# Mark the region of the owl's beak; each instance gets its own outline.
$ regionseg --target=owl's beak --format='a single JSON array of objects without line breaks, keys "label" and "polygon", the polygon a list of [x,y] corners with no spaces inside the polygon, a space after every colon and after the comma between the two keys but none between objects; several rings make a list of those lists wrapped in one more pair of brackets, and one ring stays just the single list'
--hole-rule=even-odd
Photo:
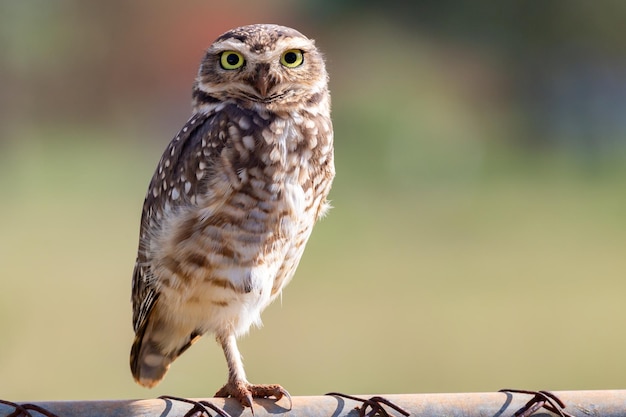
[{"label": "owl's beak", "polygon": [[269,67],[265,65],[260,65],[256,77],[254,86],[259,93],[262,98],[266,98],[269,92],[274,85],[275,84],[270,76],[269,71]]}]

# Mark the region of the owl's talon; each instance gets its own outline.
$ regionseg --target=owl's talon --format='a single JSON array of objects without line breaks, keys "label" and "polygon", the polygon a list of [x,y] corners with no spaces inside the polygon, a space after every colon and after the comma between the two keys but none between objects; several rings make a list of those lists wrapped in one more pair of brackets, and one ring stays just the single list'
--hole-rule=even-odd
[{"label": "owl's talon", "polygon": [[253,414],[254,414],[253,405],[253,395],[248,386],[249,384],[242,382],[228,382],[213,395],[216,397],[226,398],[230,397],[238,400],[239,402],[244,408],[247,407],[251,408]]},{"label": "owl's talon", "polygon": [[292,398],[288,391],[281,387],[279,387],[279,390],[281,395],[276,397],[277,401],[281,399],[283,396],[287,398],[289,402],[289,405],[288,410],[292,410],[293,406]]},{"label": "owl's talon", "polygon": [[249,392],[244,395],[246,396],[240,399],[241,404],[245,407],[249,407],[250,408],[253,415],[254,415],[254,409],[252,404],[253,400],[252,394]]}]

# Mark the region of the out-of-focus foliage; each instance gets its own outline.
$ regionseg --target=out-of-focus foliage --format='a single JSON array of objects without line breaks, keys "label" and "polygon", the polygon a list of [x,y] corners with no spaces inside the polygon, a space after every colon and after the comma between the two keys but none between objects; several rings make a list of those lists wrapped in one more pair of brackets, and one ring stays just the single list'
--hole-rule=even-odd
[{"label": "out-of-focus foliage", "polygon": [[176,361],[162,385],[150,392],[134,385],[127,364],[131,340],[130,279],[136,248],[142,198],[162,149],[190,115],[190,89],[202,52],[216,36],[232,27],[261,21],[293,26],[315,39],[327,58],[333,96],[337,175],[332,195],[334,209],[316,229],[295,278],[282,299],[265,312],[263,331],[255,330],[240,343],[251,381],[282,383],[294,396],[337,391],[363,393],[497,390],[503,387],[550,389],[602,389],[623,386],[626,267],[626,117],[626,2],[605,2],[600,6],[584,1],[503,2],[403,1],[287,1],[251,2],[119,0],[103,2],[25,0],[0,2],[0,345],[0,398],[13,400],[146,397],[164,394],[198,397],[211,395],[226,379],[225,363],[218,347],[208,337]]}]

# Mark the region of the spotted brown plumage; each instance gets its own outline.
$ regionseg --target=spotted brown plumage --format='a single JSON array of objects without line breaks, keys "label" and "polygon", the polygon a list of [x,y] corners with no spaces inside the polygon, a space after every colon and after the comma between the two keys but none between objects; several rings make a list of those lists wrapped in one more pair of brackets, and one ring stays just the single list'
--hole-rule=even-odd
[{"label": "spotted brown plumage", "polygon": [[252,385],[247,380],[235,340],[254,324],[259,325],[261,312],[275,299],[293,276],[315,223],[328,208],[327,197],[334,176],[332,124],[330,118],[330,98],[324,61],[313,42],[293,29],[274,25],[253,25],[235,29],[220,36],[205,53],[193,89],[193,115],[166,148],[149,185],[143,208],[139,245],[132,286],[133,322],[136,335],[130,359],[133,376],[139,384],[152,387],[163,378],[173,360],[204,334],[213,333],[224,350],[229,370],[228,382],[215,395],[236,397],[244,405],[251,406],[251,396],[281,396],[287,392],[278,385]]}]

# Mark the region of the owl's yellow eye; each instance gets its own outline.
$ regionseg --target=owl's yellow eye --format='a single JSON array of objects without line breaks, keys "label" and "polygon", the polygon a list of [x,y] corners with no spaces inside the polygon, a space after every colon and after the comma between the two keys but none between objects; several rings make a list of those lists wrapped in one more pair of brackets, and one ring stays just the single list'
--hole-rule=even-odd
[{"label": "owl's yellow eye", "polygon": [[223,69],[229,70],[233,70],[242,67],[245,61],[243,56],[241,53],[234,51],[226,51],[221,54],[220,59],[220,64]]},{"label": "owl's yellow eye", "polygon": [[280,59],[281,64],[286,67],[290,68],[294,68],[302,65],[303,61],[303,51],[298,49],[292,49],[285,51],[282,55]]}]

